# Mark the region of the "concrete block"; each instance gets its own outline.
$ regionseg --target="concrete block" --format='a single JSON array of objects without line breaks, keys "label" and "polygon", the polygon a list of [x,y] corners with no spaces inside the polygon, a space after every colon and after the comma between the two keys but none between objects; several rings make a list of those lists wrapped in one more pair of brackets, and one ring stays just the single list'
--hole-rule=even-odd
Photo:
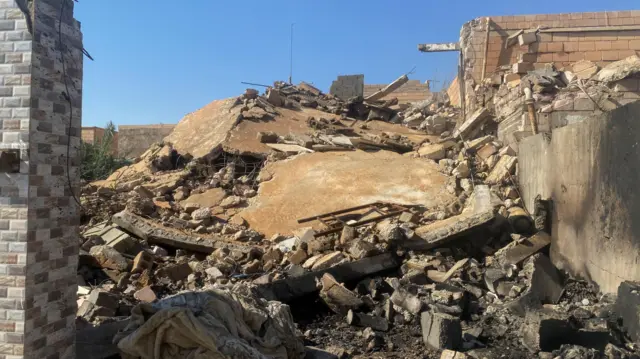
[{"label": "concrete block", "polygon": [[574,101],[574,110],[579,111],[593,111],[595,108],[595,104],[591,99],[587,98],[576,98]]},{"label": "concrete block", "polygon": [[299,248],[290,255],[288,259],[291,264],[298,265],[306,261],[308,257],[307,253],[304,249],[300,248]]},{"label": "concrete block", "polygon": [[126,253],[132,249],[136,244],[134,239],[129,235],[115,226],[113,226],[105,230],[101,235],[106,244],[121,253]]},{"label": "concrete block", "polygon": [[462,331],[460,321],[460,319],[450,315],[442,313],[423,312],[421,315],[421,325],[424,344],[430,347],[438,350],[447,349],[457,349],[461,347],[462,341]]},{"label": "concrete block", "polygon": [[493,141],[494,137],[492,135],[488,135],[466,142],[466,148],[473,151],[477,151],[479,149],[483,146]]},{"label": "concrete block", "polygon": [[420,157],[427,158],[436,161],[440,160],[445,158],[446,154],[445,147],[441,144],[424,144],[418,149],[418,153]]},{"label": "concrete block", "polygon": [[506,180],[510,174],[514,171],[517,161],[517,157],[505,155],[500,158],[498,162],[488,176],[484,182],[491,185],[495,184],[499,184]]},{"label": "concrete block", "polygon": [[576,332],[569,321],[569,314],[546,309],[527,312],[525,319],[521,328],[522,340],[523,345],[533,353],[536,353],[541,351],[550,352],[559,348],[563,344],[567,343],[567,339]]},{"label": "concrete block", "polygon": [[519,35],[518,38],[518,42],[520,46],[527,45],[532,43],[537,42],[537,34],[534,32],[527,32],[529,33],[524,33]]},{"label": "concrete block", "polygon": [[158,270],[157,275],[160,277],[166,277],[173,281],[179,281],[187,278],[193,271],[188,263],[181,263],[175,264],[167,265]]},{"label": "concrete block", "polygon": [[360,259],[368,257],[375,255],[378,251],[374,244],[358,239],[353,241],[349,248],[349,255],[355,259]]},{"label": "concrete block", "polygon": [[423,302],[416,296],[402,289],[397,289],[399,290],[395,290],[389,300],[394,304],[406,310],[415,315],[421,312],[423,306]]},{"label": "concrete block", "polygon": [[121,271],[126,271],[129,265],[126,259],[116,250],[106,245],[101,245],[92,247],[89,253],[100,267],[110,269]]}]

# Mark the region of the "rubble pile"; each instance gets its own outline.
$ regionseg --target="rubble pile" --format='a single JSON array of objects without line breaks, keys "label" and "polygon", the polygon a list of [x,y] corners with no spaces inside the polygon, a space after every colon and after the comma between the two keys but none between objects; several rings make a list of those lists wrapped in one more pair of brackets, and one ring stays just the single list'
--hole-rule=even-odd
[{"label": "rubble pile", "polygon": [[[182,315],[226,321],[204,303],[236,300],[257,319],[243,318],[251,330],[239,332],[242,347],[257,357],[303,358],[336,358],[365,357],[448,358],[633,358],[637,350],[617,321],[614,298],[598,294],[598,289],[558,271],[547,255],[550,242],[550,202],[538,197],[535,208],[526,209],[517,186],[517,159],[515,149],[497,139],[492,110],[482,107],[465,119],[445,101],[430,100],[402,108],[391,101],[383,103],[358,98],[344,102],[305,83],[296,86],[279,82],[262,94],[250,89],[232,102],[239,115],[230,131],[264,122],[276,127],[286,109],[312,109],[327,115],[306,117],[307,132],[251,131],[251,138],[270,149],[264,152],[233,151],[230,142],[203,150],[201,157],[181,152],[171,143],[158,144],[145,153],[136,164],[118,171],[109,178],[83,187],[84,220],[78,276],[78,320],[85,328],[130,317],[127,335],[116,336],[116,344],[134,358],[145,345],[134,340],[151,341],[146,325],[156,331],[162,316]],[[414,190],[401,182],[387,193],[365,194],[369,201],[307,216],[300,213],[268,219],[290,230],[270,233],[250,223],[249,211],[265,204],[257,199],[273,180],[272,164],[287,163],[313,158],[309,172],[328,181],[335,181],[322,169],[326,151],[344,153],[365,151],[396,152],[373,161],[380,166],[399,158],[417,167],[427,165],[439,171],[429,182],[439,192],[438,201],[399,201],[398,193]],[[537,100],[559,87],[561,74],[531,73],[517,86],[533,86]],[[171,341],[172,348],[224,352],[224,348],[208,346],[193,336],[185,345]],[[277,326],[278,340],[261,338],[260,323]],[[341,161],[365,160],[344,155]],[[347,176],[351,166],[337,171]],[[298,330],[288,329],[294,319]],[[216,326],[206,321],[207,331]],[[280,335],[288,331],[288,342]],[[318,194],[308,187],[309,196]],[[313,200],[330,202],[320,196]]]}]

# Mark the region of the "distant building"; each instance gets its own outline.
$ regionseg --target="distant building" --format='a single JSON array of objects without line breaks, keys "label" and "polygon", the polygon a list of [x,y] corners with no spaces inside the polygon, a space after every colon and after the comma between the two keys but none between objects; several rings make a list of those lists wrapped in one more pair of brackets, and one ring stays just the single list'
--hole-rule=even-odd
[{"label": "distant building", "polygon": [[[81,138],[83,142],[93,144],[99,143],[105,135],[105,129],[103,128],[97,127],[82,127],[81,132]],[[111,145],[111,150],[113,154],[118,154],[118,132],[115,132]]]},{"label": "distant building", "polygon": [[119,155],[129,158],[135,158],[141,155],[155,143],[160,142],[173,131],[175,124],[155,124],[151,125],[118,125],[119,134],[118,139],[119,142],[118,147]]}]

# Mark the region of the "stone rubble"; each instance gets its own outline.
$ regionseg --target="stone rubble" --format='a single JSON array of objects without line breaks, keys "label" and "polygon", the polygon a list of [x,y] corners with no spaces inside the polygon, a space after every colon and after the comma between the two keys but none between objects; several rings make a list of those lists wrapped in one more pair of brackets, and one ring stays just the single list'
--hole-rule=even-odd
[{"label": "stone rubble", "polygon": [[[433,161],[448,178],[445,190],[456,197],[452,203],[431,208],[417,206],[380,221],[353,226],[365,213],[347,223],[336,234],[318,235],[314,230],[293,231],[269,237],[252,229],[238,214],[273,175],[262,171],[265,161],[283,161],[302,154],[274,151],[264,157],[223,152],[209,162],[192,160],[188,154],[178,154],[169,143],[152,147],[137,163],[151,171],[146,178],[106,187],[94,182],[83,187],[82,202],[85,208],[78,276],[83,295],[79,294],[78,320],[88,326],[111,322],[116,317],[127,317],[136,303],[152,303],[173,293],[231,286],[238,282],[251,282],[254,287],[300,286],[300,293],[320,292],[314,305],[328,309],[324,319],[305,320],[305,343],[313,347],[307,356],[348,358],[363,353],[393,351],[400,335],[403,343],[426,352],[443,350],[441,358],[491,358],[507,349],[523,358],[637,358],[638,313],[631,311],[640,301],[633,283],[622,285],[617,304],[584,281],[567,277],[554,267],[547,255],[549,243],[548,203],[539,197],[535,209],[524,209],[517,186],[517,157],[512,147],[498,141],[493,124],[521,110],[515,98],[527,87],[533,90],[537,110],[577,105],[585,92],[598,108],[615,99],[615,86],[590,81],[600,73],[583,60],[574,66],[573,72],[517,68],[520,79],[485,87],[493,94],[492,108],[481,108],[464,122],[458,110],[439,97],[402,107],[392,102],[366,102],[361,97],[344,102],[305,83],[297,86],[278,82],[263,95],[251,89],[237,99],[238,106],[244,106],[241,121],[261,121],[283,108],[311,108],[341,117],[308,118],[313,134],[284,137],[274,133],[257,133],[260,143],[291,144],[314,150],[384,149],[399,152],[417,161]],[[397,128],[410,127],[432,136],[430,140],[415,144],[402,135],[385,134],[359,142],[341,138],[337,122],[349,120],[356,130],[365,131],[371,118],[386,121]],[[383,253],[398,259],[399,265],[357,278],[352,284],[337,281],[340,272],[365,260],[375,261]],[[628,77],[638,72],[634,60],[618,65]],[[611,67],[601,77],[618,79]],[[622,326],[616,319],[616,309],[626,317]],[[357,333],[356,337],[341,336],[340,332]]]}]

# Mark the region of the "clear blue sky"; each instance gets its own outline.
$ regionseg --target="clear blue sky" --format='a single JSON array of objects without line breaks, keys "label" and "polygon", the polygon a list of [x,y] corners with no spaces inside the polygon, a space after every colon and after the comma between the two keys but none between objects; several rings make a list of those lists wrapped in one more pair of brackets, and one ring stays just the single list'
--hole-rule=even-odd
[{"label": "clear blue sky", "polygon": [[485,16],[639,9],[638,0],[577,0],[543,1],[485,0],[415,0],[411,1],[353,0],[224,1],[205,0],[80,0],[76,5],[75,16],[82,24],[85,47],[96,61],[84,60],[83,126],[102,126],[111,119],[116,125],[128,124],[177,123],[185,114],[198,109],[213,100],[238,95],[247,87],[241,81],[272,84],[274,80],[287,80],[289,72],[289,36],[291,23],[295,23],[294,38],[293,79],[295,83],[305,80],[326,91],[337,75],[363,73],[366,83],[387,83],[416,66],[416,71],[410,78],[422,80],[431,79],[450,81],[455,75],[457,60],[456,53],[423,54],[417,51],[417,43],[458,41],[460,26],[470,19]]}]

